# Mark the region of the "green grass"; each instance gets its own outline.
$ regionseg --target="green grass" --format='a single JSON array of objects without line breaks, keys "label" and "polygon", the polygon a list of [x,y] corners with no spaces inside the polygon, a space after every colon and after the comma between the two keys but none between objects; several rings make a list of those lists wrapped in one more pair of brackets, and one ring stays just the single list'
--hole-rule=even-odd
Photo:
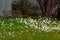
[{"label": "green grass", "polygon": [[0,40],[60,40],[60,21],[56,20],[58,19],[53,19],[49,18],[51,19],[42,18],[38,18],[34,19],[36,18],[26,17],[28,18],[20,17],[14,17],[16,18],[12,17],[0,17]]}]

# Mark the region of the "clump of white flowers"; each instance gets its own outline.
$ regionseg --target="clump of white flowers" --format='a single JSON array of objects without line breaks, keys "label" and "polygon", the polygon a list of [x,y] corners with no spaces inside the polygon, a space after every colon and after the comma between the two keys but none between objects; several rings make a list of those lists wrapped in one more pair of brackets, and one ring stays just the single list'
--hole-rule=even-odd
[{"label": "clump of white flowers", "polygon": [[[53,19],[46,19],[48,18],[45,19],[41,18],[37,19],[37,20],[30,17],[28,18],[24,18],[20,17],[22,18],[11,18],[6,20],[8,21],[4,20],[2,20],[4,21],[0,20],[0,25],[4,26],[8,26],[6,27],[9,28],[12,30],[15,28],[13,28],[15,25],[16,29],[19,28],[17,29],[21,28],[22,29],[27,28],[28,29],[30,27],[36,29],[37,29],[48,32],[51,31],[56,30],[60,30],[60,20],[59,22],[53,21],[51,20]],[[3,29],[5,28],[3,27],[2,27]],[[9,34],[10,36],[10,31]],[[12,26],[13,26],[13,27],[12,28]],[[23,32],[23,31],[22,30],[22,32]]]}]

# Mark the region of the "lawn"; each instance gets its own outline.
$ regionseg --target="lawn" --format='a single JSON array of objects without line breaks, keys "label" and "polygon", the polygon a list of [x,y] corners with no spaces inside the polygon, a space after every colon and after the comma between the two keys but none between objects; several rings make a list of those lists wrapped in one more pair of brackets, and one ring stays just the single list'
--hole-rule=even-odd
[{"label": "lawn", "polygon": [[25,18],[23,17],[0,17],[0,40],[60,40],[60,21],[59,21],[56,19],[48,18],[50,19],[44,18],[36,18],[32,17],[34,18],[30,17]]}]

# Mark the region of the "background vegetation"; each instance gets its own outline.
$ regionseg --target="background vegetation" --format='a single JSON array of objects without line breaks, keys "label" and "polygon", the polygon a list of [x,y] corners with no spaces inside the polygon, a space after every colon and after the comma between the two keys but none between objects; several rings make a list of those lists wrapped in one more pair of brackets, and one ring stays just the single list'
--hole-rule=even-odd
[{"label": "background vegetation", "polygon": [[38,15],[38,11],[37,13],[38,7],[34,5],[33,4],[33,3],[27,1],[29,0],[19,0],[19,1],[12,4],[12,10],[15,11],[13,10],[17,10],[21,11],[22,15],[25,15],[36,16]]}]

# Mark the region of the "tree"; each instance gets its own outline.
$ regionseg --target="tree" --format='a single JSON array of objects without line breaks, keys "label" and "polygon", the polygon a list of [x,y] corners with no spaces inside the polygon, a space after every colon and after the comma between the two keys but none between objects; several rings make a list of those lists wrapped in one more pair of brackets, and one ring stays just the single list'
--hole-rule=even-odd
[{"label": "tree", "polygon": [[37,0],[38,3],[40,7],[39,7],[42,13],[43,17],[48,17],[48,18],[52,16],[54,14],[55,14],[56,11],[60,4],[60,2],[59,4],[60,0]]}]

